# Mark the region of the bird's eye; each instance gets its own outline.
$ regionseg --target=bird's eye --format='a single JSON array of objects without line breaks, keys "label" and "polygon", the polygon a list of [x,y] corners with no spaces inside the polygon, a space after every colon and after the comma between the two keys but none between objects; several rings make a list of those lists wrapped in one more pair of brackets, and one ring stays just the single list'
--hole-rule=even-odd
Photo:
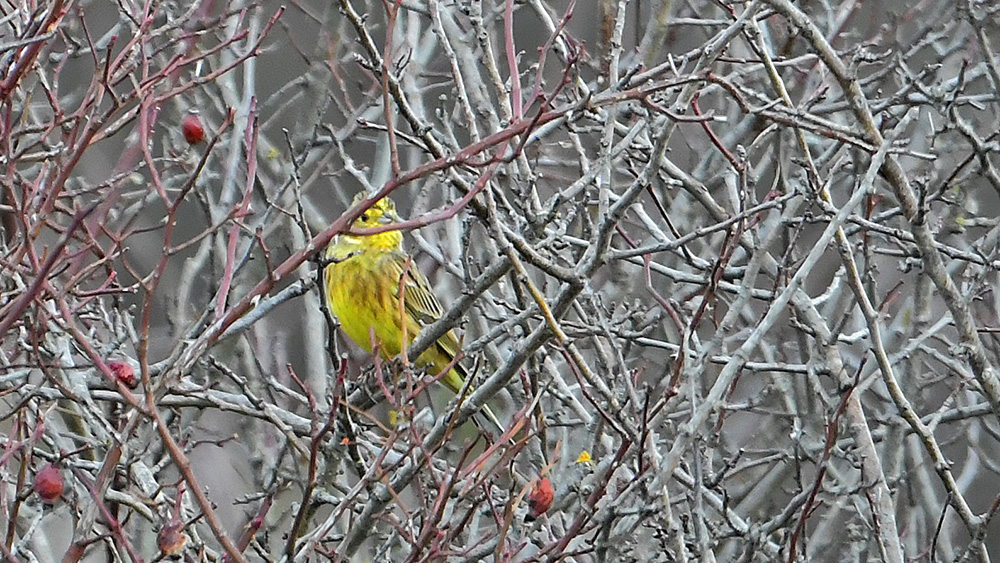
[{"label": "bird's eye", "polygon": [[367,213],[363,213],[360,218],[363,222],[367,222],[369,220],[369,216]]}]

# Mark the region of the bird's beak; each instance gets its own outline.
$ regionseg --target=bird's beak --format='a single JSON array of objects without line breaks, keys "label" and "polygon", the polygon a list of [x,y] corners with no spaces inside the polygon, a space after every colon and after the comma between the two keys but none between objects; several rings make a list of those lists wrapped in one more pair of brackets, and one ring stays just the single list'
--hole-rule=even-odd
[{"label": "bird's beak", "polygon": [[381,215],[378,219],[378,223],[383,224],[390,224],[395,222],[397,218],[394,213],[390,214],[385,214]]}]

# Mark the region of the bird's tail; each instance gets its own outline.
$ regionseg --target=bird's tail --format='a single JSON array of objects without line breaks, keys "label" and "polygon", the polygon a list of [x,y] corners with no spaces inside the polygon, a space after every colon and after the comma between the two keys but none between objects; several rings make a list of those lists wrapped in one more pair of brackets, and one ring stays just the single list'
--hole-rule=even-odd
[{"label": "bird's tail", "polygon": [[[461,364],[457,364],[453,368],[441,381],[455,393],[461,393],[467,379],[470,375],[466,369]],[[484,404],[478,413],[472,420],[482,429],[483,425],[482,419],[486,419],[493,428],[501,435],[505,433],[507,429],[501,422],[489,406]]]},{"label": "bird's tail", "polygon": [[506,432],[506,427],[502,424],[488,405],[483,405],[478,414],[480,417],[487,419],[490,423],[499,433],[501,435]]}]

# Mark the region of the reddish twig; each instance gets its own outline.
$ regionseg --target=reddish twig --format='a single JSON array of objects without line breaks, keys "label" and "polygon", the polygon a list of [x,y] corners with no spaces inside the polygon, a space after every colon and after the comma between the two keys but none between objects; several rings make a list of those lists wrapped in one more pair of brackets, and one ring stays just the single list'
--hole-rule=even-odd
[{"label": "reddish twig", "polygon": [[822,485],[828,466],[829,460],[836,445],[840,417],[846,411],[848,403],[859,382],[865,362],[863,360],[856,371],[853,384],[845,391],[831,421],[826,426],[826,439],[822,457],[808,498],[802,508],[801,516],[790,540],[788,562],[794,563],[796,556],[797,545],[804,531],[806,522],[811,514],[818,494]]},{"label": "reddish twig", "polygon": [[258,120],[256,114],[256,98],[251,98],[248,114],[248,122],[245,132],[245,141],[247,160],[247,177],[242,202],[230,213],[233,222],[229,230],[225,268],[218,293],[215,315],[219,318],[223,315],[236,267],[236,247],[239,239],[238,237],[244,218],[248,215],[253,188],[256,177],[256,161],[258,130]]}]

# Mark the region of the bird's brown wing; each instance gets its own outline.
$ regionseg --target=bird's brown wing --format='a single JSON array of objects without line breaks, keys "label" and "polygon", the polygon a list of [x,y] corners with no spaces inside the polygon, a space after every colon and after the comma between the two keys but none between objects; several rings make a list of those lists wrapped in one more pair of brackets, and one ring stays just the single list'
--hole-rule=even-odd
[{"label": "bird's brown wing", "polygon": [[[427,279],[410,262],[410,267],[405,271],[406,279],[404,286],[404,305],[406,313],[420,325],[416,330],[441,318],[443,314],[443,308],[433,292]],[[446,356],[448,362],[454,359],[460,348],[459,342],[453,330],[449,330],[437,339],[436,348]],[[458,393],[464,385],[465,380],[469,377],[469,371],[459,362],[454,365],[454,371],[444,377],[441,381],[454,392]],[[500,433],[507,431],[488,405],[483,405],[481,412]],[[398,273],[401,277],[408,261],[405,253],[400,260],[393,261],[398,265]],[[398,284],[394,293],[398,299]],[[435,366],[440,370],[444,366]]]},{"label": "bird's brown wing", "polygon": [[[438,320],[443,314],[443,308],[433,292],[427,279],[411,262],[405,273],[406,278],[404,286],[404,302],[405,312],[419,324],[417,330]],[[449,330],[438,339],[437,346],[450,358],[454,358],[459,349],[458,341],[453,331]],[[401,259],[393,261],[398,268],[398,275],[402,276],[407,263],[407,258],[404,254]],[[398,283],[393,295],[398,296]],[[417,332],[413,332],[414,337]]]},{"label": "bird's brown wing", "polygon": [[[431,324],[440,318],[443,314],[443,308],[431,289],[428,280],[411,262],[405,273],[406,278],[404,286],[404,302],[407,313],[423,325]],[[401,260],[396,262],[399,269],[399,277],[403,276],[407,261],[405,257]],[[398,299],[398,283],[395,293]]]}]

